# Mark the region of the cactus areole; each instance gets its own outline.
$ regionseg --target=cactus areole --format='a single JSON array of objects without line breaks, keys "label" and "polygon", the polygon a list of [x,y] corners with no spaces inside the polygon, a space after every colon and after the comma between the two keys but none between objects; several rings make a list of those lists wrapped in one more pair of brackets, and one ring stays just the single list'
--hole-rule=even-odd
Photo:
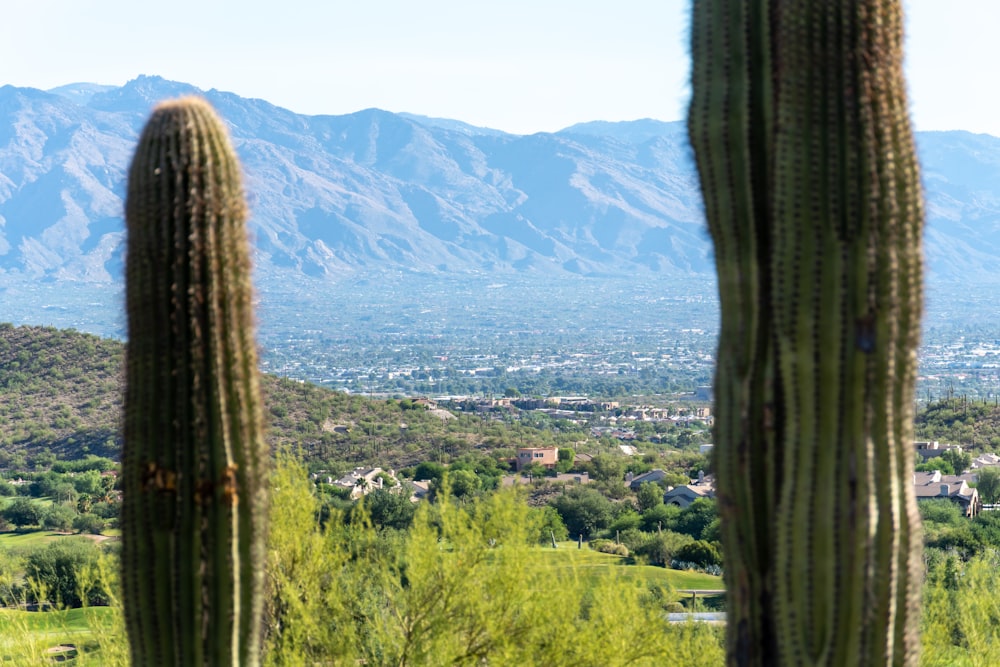
[{"label": "cactus areole", "polygon": [[902,21],[900,2],[888,0],[694,0],[692,28],[693,69],[689,124],[717,266],[721,321],[716,380],[715,459],[727,589],[727,655],[731,665],[910,665],[916,663],[920,530],[912,484],[912,430],[916,353],[922,304],[921,193],[901,67]]},{"label": "cactus areole", "polygon": [[126,292],[128,331],[123,463],[122,560],[123,601],[134,666],[259,665],[260,623],[266,509],[264,468],[268,459],[264,443],[252,314],[249,250],[239,166],[222,123],[206,101],[188,98],[161,104],[153,112],[141,136],[129,172],[126,209],[127,239]]}]

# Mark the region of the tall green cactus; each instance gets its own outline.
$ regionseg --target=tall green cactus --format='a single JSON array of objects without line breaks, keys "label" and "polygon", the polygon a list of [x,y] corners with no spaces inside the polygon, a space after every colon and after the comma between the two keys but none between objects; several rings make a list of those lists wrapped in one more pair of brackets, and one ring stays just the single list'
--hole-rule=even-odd
[{"label": "tall green cactus", "polygon": [[689,125],[716,256],[722,316],[716,380],[716,467],[726,571],[729,663],[736,665],[914,665],[920,569],[920,530],[912,484],[912,428],[916,350],[922,302],[921,234],[923,217],[918,171],[901,70],[902,18],[898,0],[695,0],[692,28],[693,73]]},{"label": "tall green cactus", "polygon": [[126,208],[128,333],[123,465],[122,548],[123,600],[134,665],[195,666],[258,665],[259,657],[266,509],[265,479],[268,455],[262,435],[262,417],[253,326],[249,251],[239,165],[222,123],[206,101],[187,98],[158,105],[144,129],[130,168]]}]

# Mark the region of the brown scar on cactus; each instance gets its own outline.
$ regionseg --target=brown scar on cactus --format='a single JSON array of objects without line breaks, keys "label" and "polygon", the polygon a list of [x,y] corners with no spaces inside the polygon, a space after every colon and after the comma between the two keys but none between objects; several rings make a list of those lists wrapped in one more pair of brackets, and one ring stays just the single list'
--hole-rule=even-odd
[{"label": "brown scar on cactus", "polygon": [[161,492],[176,491],[176,480],[177,476],[175,472],[161,467],[153,462],[148,462],[144,468],[140,485],[143,491],[156,491]]}]

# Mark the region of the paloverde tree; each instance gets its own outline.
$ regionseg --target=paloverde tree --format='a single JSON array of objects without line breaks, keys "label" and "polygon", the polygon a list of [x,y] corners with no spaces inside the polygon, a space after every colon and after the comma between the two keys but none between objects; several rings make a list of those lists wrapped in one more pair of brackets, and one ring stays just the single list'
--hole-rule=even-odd
[{"label": "paloverde tree", "polygon": [[735,665],[908,665],[916,663],[920,531],[911,478],[914,381],[922,298],[921,238],[923,215],[919,179],[902,73],[902,14],[899,0],[695,0],[692,27],[693,71],[689,123],[716,261],[722,315],[715,384],[717,413],[714,456],[725,559],[728,661]]}]

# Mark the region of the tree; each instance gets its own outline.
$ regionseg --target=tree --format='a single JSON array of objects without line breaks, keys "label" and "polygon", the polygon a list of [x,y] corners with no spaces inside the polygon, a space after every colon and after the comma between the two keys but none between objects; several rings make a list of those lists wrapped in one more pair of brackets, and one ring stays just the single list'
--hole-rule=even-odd
[{"label": "tree", "polygon": [[956,448],[952,448],[944,451],[939,458],[950,464],[955,474],[962,474],[971,467],[973,458],[971,454],[960,450]]},{"label": "tree", "polygon": [[104,493],[103,479],[99,471],[95,470],[89,470],[78,473],[71,478],[73,486],[82,495],[87,495],[93,497],[101,497]]},{"label": "tree", "polygon": [[415,511],[415,506],[405,494],[393,492],[384,488],[376,490],[364,497],[363,504],[373,524],[405,531],[410,525]]},{"label": "tree", "polygon": [[532,462],[520,468],[522,476],[526,476],[535,479],[545,476],[547,469],[537,462]]},{"label": "tree", "polygon": [[922,567],[919,521],[912,479],[913,410],[923,293],[921,240],[924,219],[919,170],[908,114],[902,63],[902,2],[898,0],[842,0],[779,2],[748,0],[694,0],[691,26],[692,88],[688,128],[698,170],[717,272],[721,317],[715,381],[714,465],[725,551],[728,662],[749,667],[808,663],[899,666],[916,664]]},{"label": "tree", "polygon": [[71,482],[63,475],[49,471],[37,474],[29,486],[30,490],[30,495],[37,498],[48,496],[57,499],[62,499],[65,487],[73,488]]},{"label": "tree", "polygon": [[411,527],[405,534],[376,530],[367,522],[330,522],[324,531],[313,520],[317,503],[300,468],[287,475],[279,458],[268,553],[269,606],[264,618],[268,663],[276,665],[348,664],[391,665],[572,665],[653,664],[667,656],[692,667],[718,665],[722,656],[717,633],[705,624],[670,625],[664,617],[662,606],[648,599],[644,586],[623,585],[614,567],[581,575],[572,568],[552,567],[552,552],[537,548],[539,538],[552,541],[545,526],[556,519],[549,510],[529,507],[515,488],[460,503],[420,504]]},{"label": "tree", "polygon": [[447,477],[452,495],[457,498],[465,498],[476,494],[480,488],[480,479],[473,471],[458,469],[460,470],[449,471]]},{"label": "tree", "polygon": [[656,482],[645,482],[641,484],[637,494],[637,499],[640,511],[644,512],[662,504],[664,493],[662,488]]},{"label": "tree", "polygon": [[692,537],[667,530],[657,533],[635,550],[637,555],[645,556],[652,565],[668,566],[674,558],[677,551],[683,546],[692,542]]},{"label": "tree", "polygon": [[56,456],[48,447],[42,449],[31,457],[30,465],[36,469],[49,468],[58,460]]},{"label": "tree", "polygon": [[977,488],[982,502],[989,504],[994,504],[1000,501],[1000,468],[994,467],[986,467],[980,469],[978,472]]},{"label": "tree", "polygon": [[77,514],[72,522],[73,529],[81,533],[100,535],[106,526],[106,520],[94,514],[89,513],[87,514]]},{"label": "tree", "polygon": [[600,493],[585,486],[577,486],[569,489],[555,500],[553,505],[562,518],[571,536],[583,535],[587,538],[597,531],[606,528],[612,521],[614,514],[612,503]]},{"label": "tree", "polygon": [[62,504],[55,503],[45,508],[41,516],[40,524],[45,530],[60,531],[69,531],[73,526],[73,521],[79,515],[76,511],[70,507]]},{"label": "tree", "polygon": [[606,454],[600,454],[592,458],[590,463],[593,477],[600,481],[618,481],[622,480],[624,475],[625,463],[621,457],[617,457]]},{"label": "tree", "polygon": [[624,533],[625,531],[638,530],[641,522],[641,516],[627,505],[620,505],[618,512],[608,529],[608,536],[615,537],[617,533]]},{"label": "tree", "polygon": [[39,602],[46,601],[70,607],[79,607],[84,603],[80,593],[86,596],[88,605],[98,605],[107,604],[107,599],[102,589],[95,586],[86,591],[80,591],[78,577],[85,568],[96,566],[100,553],[99,548],[89,540],[78,538],[65,538],[31,552],[26,559],[25,568],[25,577],[39,595]]},{"label": "tree", "polygon": [[372,489],[373,485],[372,480],[364,476],[359,476],[355,481],[355,487],[359,492],[360,495],[365,495]]},{"label": "tree", "polygon": [[713,565],[721,565],[721,557],[717,549],[711,543],[701,540],[696,540],[680,547],[674,554],[674,560],[693,564],[700,567],[705,567]]},{"label": "tree", "polygon": [[537,541],[540,543],[549,544],[553,538],[557,542],[569,540],[569,532],[558,511],[552,505],[547,505],[543,507],[535,509],[536,514],[541,515],[538,519],[538,536]]},{"label": "tree", "polygon": [[952,475],[956,474],[955,470],[950,462],[942,457],[935,457],[914,467],[916,472],[931,472],[938,471],[945,475]]},{"label": "tree", "polygon": [[682,510],[671,528],[677,532],[689,535],[697,540],[702,539],[705,530],[717,516],[717,507],[715,499],[699,498]]},{"label": "tree", "polygon": [[661,530],[671,529],[681,513],[681,509],[675,505],[669,505],[661,503],[641,513],[641,526],[644,531],[649,532],[655,532]]},{"label": "tree", "polygon": [[17,497],[7,507],[3,509],[2,515],[5,520],[16,527],[21,528],[32,525],[38,525],[42,519],[43,513],[41,506],[30,499],[25,497]]},{"label": "tree", "polygon": [[576,452],[571,448],[559,448],[558,453],[558,460],[556,466],[557,473],[566,473],[574,467]]},{"label": "tree", "polygon": [[444,473],[445,468],[441,463],[426,461],[417,465],[414,471],[413,479],[417,481],[439,481]]}]

